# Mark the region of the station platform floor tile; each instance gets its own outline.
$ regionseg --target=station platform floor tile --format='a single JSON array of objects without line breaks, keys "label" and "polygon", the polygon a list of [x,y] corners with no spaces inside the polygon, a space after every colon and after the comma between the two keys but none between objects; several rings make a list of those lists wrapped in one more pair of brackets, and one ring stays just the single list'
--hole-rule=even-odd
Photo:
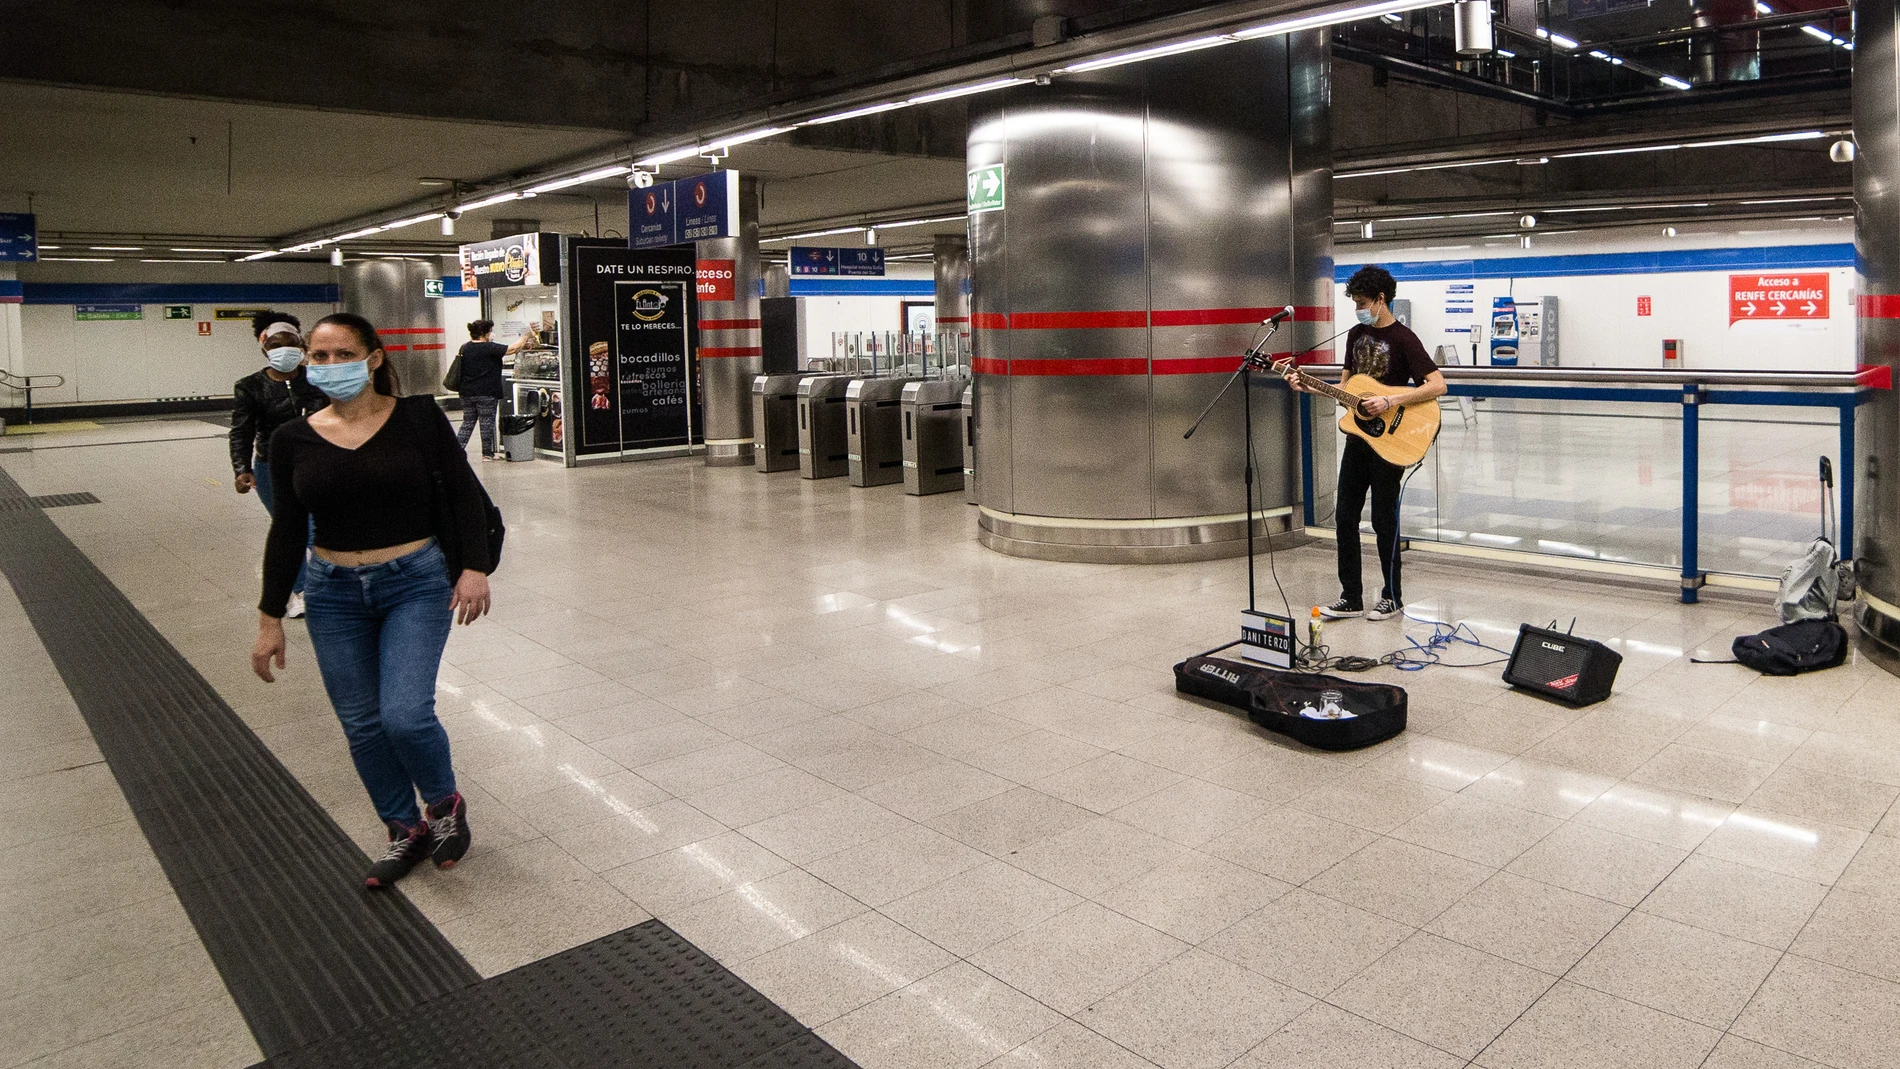
[{"label": "station platform floor tile", "polygon": [[[495,978],[657,920],[773,1002],[827,1047],[861,1066],[1462,1066],[1895,1066],[1900,1035],[1900,681],[1858,657],[1825,674],[1776,680],[1733,665],[1689,663],[1774,622],[1766,598],[1718,591],[1685,606],[1665,587],[1409,556],[1406,618],[1328,624],[1333,652],[1379,656],[1455,623],[1507,650],[1519,624],[1559,619],[1624,654],[1612,699],[1578,710],[1506,689],[1493,651],[1454,643],[1435,668],[1367,672],[1410,693],[1410,729],[1378,747],[1336,755],[1303,749],[1173,690],[1172,664],[1226,640],[1247,592],[1240,560],[1148,567],[1045,563],[998,556],[975,542],[975,511],[956,494],[925,498],[682,460],[587,468],[477,463],[510,528],[492,616],[453,633],[436,693],[477,837],[464,864],[407,878],[400,891],[481,978]],[[0,969],[0,1065],[250,1066],[263,1056],[16,595],[0,585]],[[162,433],[108,427],[97,444],[0,455],[0,467],[30,495],[93,492],[100,501],[44,513],[204,679],[321,808],[366,851],[382,839],[296,622],[286,672],[268,686],[248,670],[266,515],[232,488],[222,437],[182,422]],[[1319,543],[1260,561],[1261,597],[1303,611],[1336,595],[1331,545]]]}]

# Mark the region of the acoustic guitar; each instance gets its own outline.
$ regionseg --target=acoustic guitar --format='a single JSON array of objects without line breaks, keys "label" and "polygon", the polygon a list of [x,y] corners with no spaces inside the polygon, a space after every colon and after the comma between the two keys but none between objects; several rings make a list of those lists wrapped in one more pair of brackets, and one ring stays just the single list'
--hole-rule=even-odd
[{"label": "acoustic guitar", "polygon": [[[1398,406],[1379,416],[1371,416],[1361,410],[1360,403],[1371,396],[1390,396],[1408,392],[1410,387],[1388,386],[1367,375],[1353,375],[1342,384],[1334,384],[1299,370],[1300,379],[1314,390],[1340,402],[1344,409],[1338,422],[1342,431],[1366,441],[1382,459],[1401,467],[1409,467],[1423,460],[1440,429],[1441,415],[1438,401],[1434,399]],[[1272,369],[1282,375],[1295,366],[1293,357],[1273,362]]]}]

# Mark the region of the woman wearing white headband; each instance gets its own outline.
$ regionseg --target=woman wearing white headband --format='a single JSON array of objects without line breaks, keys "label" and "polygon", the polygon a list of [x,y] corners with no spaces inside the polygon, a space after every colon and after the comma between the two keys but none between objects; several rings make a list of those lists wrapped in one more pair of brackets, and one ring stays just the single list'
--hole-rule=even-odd
[{"label": "woman wearing white headband", "polygon": [[[254,490],[268,512],[274,511],[274,493],[268,454],[270,437],[280,426],[324,407],[329,399],[308,381],[304,371],[304,344],[297,316],[265,309],[252,317],[253,330],[267,365],[234,383],[234,402],[229,439],[235,491],[241,495]],[[287,615],[294,617],[304,616],[301,593],[303,576],[299,573]]]}]

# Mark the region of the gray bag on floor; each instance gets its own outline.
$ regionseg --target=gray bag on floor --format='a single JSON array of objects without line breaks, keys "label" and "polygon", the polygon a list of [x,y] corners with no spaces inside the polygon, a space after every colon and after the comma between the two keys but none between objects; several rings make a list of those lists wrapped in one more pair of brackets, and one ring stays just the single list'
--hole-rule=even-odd
[{"label": "gray bag on floor", "polygon": [[1775,601],[1779,619],[1785,624],[1803,620],[1833,619],[1840,586],[1835,545],[1825,537],[1814,540],[1805,554],[1783,573]]}]

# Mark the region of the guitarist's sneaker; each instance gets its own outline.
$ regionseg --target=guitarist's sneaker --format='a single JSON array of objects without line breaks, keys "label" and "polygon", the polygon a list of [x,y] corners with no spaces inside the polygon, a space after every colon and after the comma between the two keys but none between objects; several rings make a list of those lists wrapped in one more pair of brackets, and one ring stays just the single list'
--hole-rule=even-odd
[{"label": "guitarist's sneaker", "polygon": [[1391,618],[1402,614],[1404,606],[1389,598],[1382,598],[1366,615],[1367,619],[1376,621]]},{"label": "guitarist's sneaker", "polygon": [[1343,597],[1328,605],[1320,607],[1320,614],[1327,619],[1357,618],[1365,615],[1362,605],[1356,601],[1351,601]]}]

